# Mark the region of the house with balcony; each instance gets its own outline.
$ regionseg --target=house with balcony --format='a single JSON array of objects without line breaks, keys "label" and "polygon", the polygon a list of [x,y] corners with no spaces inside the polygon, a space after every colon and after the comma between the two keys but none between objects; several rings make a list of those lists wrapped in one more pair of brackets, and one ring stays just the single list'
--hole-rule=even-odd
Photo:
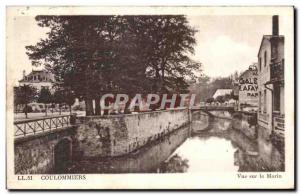
[{"label": "house with balcony", "polygon": [[42,70],[33,70],[28,74],[26,75],[25,69],[23,72],[23,77],[20,81],[19,79],[19,85],[21,86],[25,85],[29,85],[36,88],[39,92],[42,88],[47,88],[52,92],[54,92],[52,87],[55,81],[54,75],[50,72],[44,69]]},{"label": "house with balcony", "polygon": [[279,20],[278,16],[273,16],[272,21],[273,26],[273,30],[272,35],[265,35],[263,36],[258,54],[258,95],[259,99],[258,108],[258,127],[265,130],[268,135],[275,134],[284,137],[284,36],[279,35]]}]

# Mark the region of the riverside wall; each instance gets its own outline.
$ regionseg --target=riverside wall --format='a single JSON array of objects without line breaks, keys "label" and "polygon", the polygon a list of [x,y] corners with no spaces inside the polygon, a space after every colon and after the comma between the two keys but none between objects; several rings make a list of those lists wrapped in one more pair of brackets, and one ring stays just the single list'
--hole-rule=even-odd
[{"label": "riverside wall", "polygon": [[76,139],[78,140],[79,146],[82,152],[83,158],[92,158],[104,156],[120,156],[134,151],[152,141],[158,139],[175,130],[188,124],[189,122],[189,111],[186,109],[178,109],[174,110],[170,110],[147,112],[135,114],[101,116],[79,117],[80,123],[76,133]]}]

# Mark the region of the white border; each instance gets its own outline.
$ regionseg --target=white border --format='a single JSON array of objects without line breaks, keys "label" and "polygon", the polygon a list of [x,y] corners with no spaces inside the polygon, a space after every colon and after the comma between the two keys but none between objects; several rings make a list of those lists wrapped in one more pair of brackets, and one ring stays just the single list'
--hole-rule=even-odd
[{"label": "white border", "polygon": [[[30,1],[25,2],[23,1],[7,1],[1,2],[1,8],[0,12],[2,15],[2,23],[0,32],[3,33],[1,37],[1,43],[2,51],[5,51],[5,24],[5,10],[5,6],[8,5],[50,5],[48,4],[55,5],[59,5],[62,1],[55,0],[50,1],[52,2]],[[228,5],[242,5],[240,4],[247,5],[295,5],[299,8],[299,1],[287,1],[289,0],[281,1],[260,1],[258,0],[245,3],[244,1],[237,1],[227,0],[226,2],[213,0],[209,1],[201,1],[202,5],[224,5],[225,2],[227,6]],[[109,3],[101,1],[92,1],[86,0],[84,1],[79,1],[63,2],[66,5],[75,5],[73,4],[82,5],[100,4],[103,5],[147,5],[147,3],[140,1],[126,1],[128,2],[120,1],[109,1]],[[1,52],[2,61],[1,65],[2,71],[2,77],[0,77],[2,80],[0,86],[3,90],[1,94],[1,104],[3,109],[1,111],[1,117],[5,118],[5,82],[6,84],[5,77],[5,52]],[[163,1],[152,0],[150,5],[195,5],[200,3],[196,1],[189,1],[191,0],[185,1],[167,1],[161,2]],[[3,140],[2,145],[3,157],[5,152],[5,140]],[[3,165],[1,170],[2,175],[5,175],[4,162],[3,160]],[[4,187],[5,177],[1,177]],[[5,123],[2,123],[2,129],[5,129]],[[5,139],[5,136],[2,137]]]}]

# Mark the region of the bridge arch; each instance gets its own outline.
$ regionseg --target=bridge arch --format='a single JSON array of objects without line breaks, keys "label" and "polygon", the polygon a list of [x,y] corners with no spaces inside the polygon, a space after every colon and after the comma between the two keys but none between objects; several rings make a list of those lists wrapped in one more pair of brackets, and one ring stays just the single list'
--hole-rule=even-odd
[{"label": "bridge arch", "polygon": [[54,147],[54,152],[53,150],[54,156],[54,171],[59,173],[60,172],[64,171],[69,163],[71,162],[72,158],[72,139],[68,137],[65,137],[58,141]]}]

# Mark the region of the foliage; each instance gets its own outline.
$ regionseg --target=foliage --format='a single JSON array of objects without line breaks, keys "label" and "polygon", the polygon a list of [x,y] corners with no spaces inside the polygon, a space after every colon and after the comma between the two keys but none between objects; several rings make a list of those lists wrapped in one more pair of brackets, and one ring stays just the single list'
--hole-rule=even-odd
[{"label": "foliage", "polygon": [[66,89],[59,88],[54,92],[53,97],[53,103],[58,104],[60,109],[65,104],[69,106],[71,112],[71,107],[75,102],[75,96],[73,91]]},{"label": "foliage", "polygon": [[48,37],[39,41],[36,45],[26,47],[28,55],[34,65],[38,66],[43,64],[55,74],[55,78],[63,87],[71,90],[77,98],[85,99],[87,115],[93,115],[92,104],[92,100],[98,98],[104,93],[125,93],[129,94],[155,92],[155,93],[170,92],[180,92],[187,91],[189,82],[196,79],[195,72],[200,71],[201,64],[192,60],[189,56],[194,52],[193,47],[196,43],[194,36],[196,32],[189,24],[185,16],[165,15],[161,16],[156,16],[37,16],[36,19],[39,26],[49,28]]},{"label": "foliage", "polygon": [[[213,95],[217,89],[232,89],[233,87],[233,79],[232,81],[231,77],[221,77],[214,79],[212,79],[205,75],[202,75],[195,84],[191,85],[190,89],[190,93],[192,93],[196,94],[196,97],[195,102],[207,102],[208,99],[213,96]],[[233,93],[229,99],[229,96],[226,96],[225,99],[226,100],[233,98]]]},{"label": "foliage", "polygon": [[37,92],[36,88],[33,87],[28,85],[22,85],[24,86],[14,87],[14,106],[22,105],[26,105],[25,106],[23,110],[23,111],[25,114],[25,115],[27,119],[27,114],[30,108],[28,108],[28,104],[36,100]]},{"label": "foliage", "polygon": [[33,112],[33,110],[31,106],[25,106],[23,110],[24,113],[29,113]]},{"label": "foliage", "polygon": [[64,101],[68,106],[72,106],[75,102],[75,95],[73,91],[65,89],[63,92]]},{"label": "foliage", "polygon": [[58,104],[60,108],[64,102],[63,91],[61,90],[55,90],[54,94],[53,95],[52,101],[54,104]]},{"label": "foliage", "polygon": [[215,100],[216,102],[223,103],[225,102],[225,97],[223,96],[217,96]]},{"label": "foliage", "polygon": [[206,101],[207,103],[211,103],[214,102],[214,98],[210,97],[212,98],[207,98]]},{"label": "foliage", "polygon": [[36,99],[37,91],[34,87],[28,85],[24,85],[24,86],[15,87],[14,90],[14,104],[17,105],[24,105],[32,102]]},{"label": "foliage", "polygon": [[52,96],[50,90],[47,88],[42,88],[39,93],[39,95],[37,99],[37,102],[40,103],[48,104],[51,103],[52,99]]}]

